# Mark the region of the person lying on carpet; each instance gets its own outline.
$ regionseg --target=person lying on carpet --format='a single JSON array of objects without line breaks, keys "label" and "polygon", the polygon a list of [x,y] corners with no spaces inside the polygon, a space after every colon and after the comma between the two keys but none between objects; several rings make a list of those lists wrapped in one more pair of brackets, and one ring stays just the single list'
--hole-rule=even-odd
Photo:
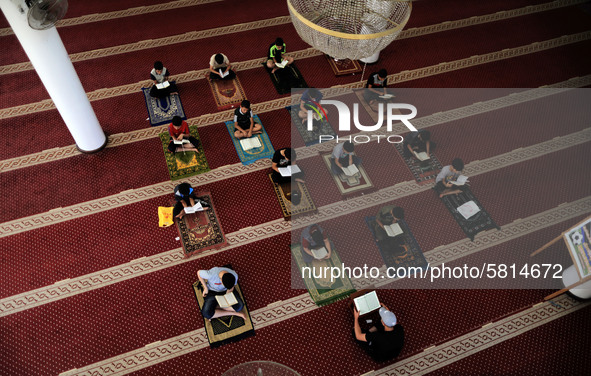
[{"label": "person lying on carpet", "polygon": [[185,212],[184,208],[189,207],[194,207],[198,202],[203,208],[203,210],[209,210],[210,208],[208,203],[200,199],[196,195],[196,193],[189,183],[181,183],[174,188],[174,196],[176,203],[173,209],[173,217],[180,219],[182,219],[186,213]]},{"label": "person lying on carpet", "polygon": [[464,167],[464,163],[462,159],[456,158],[451,162],[453,163],[442,168],[442,169],[436,178],[436,183],[433,189],[438,193],[440,198],[441,198],[447,195],[455,194],[459,194],[464,190],[466,186],[458,186],[451,183],[452,181],[456,181]]},{"label": "person lying on carpet", "polygon": [[383,226],[389,226],[405,218],[404,209],[398,206],[393,205],[389,205],[381,208],[378,213],[376,217],[376,223],[375,232],[377,241],[382,241],[390,237],[389,236]]},{"label": "person lying on carpet", "polygon": [[322,107],[319,103],[323,97],[322,93],[316,88],[309,88],[304,91],[300,100],[300,106],[298,116],[302,120],[302,124],[306,123],[308,119],[308,111],[312,111],[314,112],[319,111],[323,118],[327,116],[327,110]]},{"label": "person lying on carpet", "polygon": [[343,143],[337,143],[333,150],[330,160],[331,160],[331,170],[333,174],[338,175],[343,173],[343,169],[353,164],[358,167],[362,162],[361,158],[354,154],[354,145],[351,141],[347,141]]},{"label": "person lying on carpet", "polygon": [[[174,154],[176,153],[177,147],[181,147],[183,151],[192,151],[197,152],[199,145],[199,140],[190,135],[190,131],[187,122],[183,120],[178,116],[174,116],[171,123],[168,128],[169,133],[170,137],[170,141],[168,147],[169,151]],[[184,140],[188,140],[188,143],[179,144],[175,144],[174,141],[181,142]]]},{"label": "person lying on carpet", "polygon": [[267,63],[267,67],[273,71],[270,73],[274,73],[281,68],[276,65],[281,64],[284,60],[287,61],[286,66],[291,65],[294,61],[293,57],[285,55],[286,51],[286,45],[282,38],[277,38],[275,42],[269,47],[269,51]]},{"label": "person lying on carpet", "polygon": [[240,105],[240,107],[235,109],[234,114],[234,136],[238,139],[251,137],[255,134],[262,134],[262,128],[261,124],[255,123],[252,110],[250,108],[251,105],[249,100],[243,100]]},{"label": "person lying on carpet", "polygon": [[376,73],[372,73],[369,78],[366,84],[366,88],[367,88],[364,92],[364,97],[367,102],[374,111],[379,111],[379,103],[382,99],[379,97],[387,94],[387,78],[388,74],[385,69],[381,69]]},{"label": "person lying on carpet", "polygon": [[[226,55],[219,53],[218,54],[212,55],[209,62],[210,66],[209,68],[210,72],[210,79],[227,79],[225,80],[234,79],[236,75],[231,65],[229,60]],[[222,75],[226,75],[223,78]]]},{"label": "person lying on carpet", "polygon": [[237,292],[233,293],[237,303],[229,307],[223,308],[219,307],[215,295],[224,295],[228,293],[233,292],[238,279],[238,275],[234,270],[224,267],[215,267],[208,270],[198,270],[198,277],[203,287],[203,291],[204,303],[202,309],[202,313],[205,319],[210,320],[214,318],[231,315],[238,316],[246,319],[245,313],[241,312],[244,307],[244,302]]},{"label": "person lying on carpet", "polygon": [[400,353],[404,344],[404,329],[397,321],[395,314],[388,309],[382,302],[382,306],[379,310],[379,314],[381,319],[379,324],[370,328],[367,332],[363,332],[359,323],[359,313],[353,304],[354,326],[354,337],[357,343],[361,345],[375,361],[380,362],[390,360],[396,358]]},{"label": "person lying on carpet", "polygon": [[295,163],[297,156],[295,149],[287,148],[277,149],[274,154],[272,158],[272,178],[275,183],[280,184],[286,183],[290,183],[293,177],[297,182],[305,183],[304,179],[304,175],[303,170],[290,176],[282,176],[280,172],[279,173],[279,168],[283,168],[291,165],[295,165]]},{"label": "person lying on carpet", "polygon": [[[150,77],[153,82],[153,86],[150,90],[150,96],[158,98],[163,98],[168,96],[172,94],[177,94],[177,88],[175,83],[169,82],[170,73],[166,67],[164,67],[162,61],[157,61],[154,63],[154,67],[150,73]],[[168,81],[169,86],[158,90],[157,84],[161,84]]]},{"label": "person lying on carpet", "polygon": [[302,254],[304,262],[309,263],[316,259],[315,258],[311,250],[320,249],[324,247],[327,251],[327,255],[321,259],[328,259],[331,257],[332,251],[330,242],[324,230],[317,224],[312,224],[307,227],[302,231],[301,236]]},{"label": "person lying on carpet", "polygon": [[431,136],[429,130],[420,130],[416,132],[412,132],[404,138],[403,146],[404,154],[406,158],[417,158],[414,152],[418,153],[423,152],[430,156],[430,152],[435,149],[436,145],[435,143],[431,141]]}]

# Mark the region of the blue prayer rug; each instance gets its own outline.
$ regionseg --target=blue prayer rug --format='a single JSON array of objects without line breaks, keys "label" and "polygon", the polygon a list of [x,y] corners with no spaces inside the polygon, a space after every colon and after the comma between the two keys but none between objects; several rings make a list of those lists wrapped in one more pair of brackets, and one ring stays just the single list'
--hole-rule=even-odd
[{"label": "blue prayer rug", "polygon": [[241,162],[245,165],[251,164],[260,159],[271,158],[275,152],[268,135],[264,128],[258,115],[253,115],[254,122],[260,124],[262,127],[262,133],[254,135],[252,138],[257,138],[261,145],[261,147],[253,148],[245,151],[242,147],[239,140],[234,137],[234,121],[226,121],[225,124],[233,142],[233,143]]},{"label": "blue prayer rug", "polygon": [[149,96],[150,88],[141,88],[143,93],[149,117],[150,125],[156,126],[172,122],[172,118],[175,116],[180,116],[183,120],[187,120],[179,95],[175,94],[162,98],[156,98]]}]

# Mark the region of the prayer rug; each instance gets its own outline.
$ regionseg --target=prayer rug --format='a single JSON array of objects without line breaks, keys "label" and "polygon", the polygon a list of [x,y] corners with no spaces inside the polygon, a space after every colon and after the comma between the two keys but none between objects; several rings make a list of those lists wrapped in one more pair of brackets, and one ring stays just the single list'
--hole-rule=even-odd
[{"label": "prayer rug", "polygon": [[273,69],[269,69],[266,65],[266,60],[263,65],[269,75],[274,86],[278,93],[279,94],[290,94],[292,89],[299,88],[307,88],[308,86],[301,73],[294,63],[290,65],[283,68],[278,69],[275,73],[271,73]]},{"label": "prayer rug", "polygon": [[359,62],[355,60],[345,59],[340,60],[336,60],[328,55],[325,55],[332,70],[335,75],[336,76],[349,75],[357,73],[362,72],[362,68]]},{"label": "prayer rug", "polygon": [[293,216],[313,213],[317,211],[317,207],[314,203],[306,185],[299,182],[294,182],[296,183],[301,194],[301,202],[297,205],[292,204],[291,199],[292,183],[280,184],[276,184],[272,178],[272,173],[269,173],[268,175],[274,188],[274,191],[278,199],[285,220],[289,220]]},{"label": "prayer rug", "polygon": [[434,182],[437,175],[442,168],[442,165],[432,151],[430,154],[430,159],[425,161],[420,161],[414,158],[404,156],[404,147],[403,143],[394,144],[400,156],[408,167],[419,185],[429,184]]},{"label": "prayer rug", "polygon": [[[241,291],[239,284],[236,284],[234,292],[239,294],[244,304],[243,312],[247,315],[247,320],[237,316],[226,316],[215,318],[210,321],[204,319],[205,329],[208,339],[211,348],[216,348],[229,343],[236,342],[255,335],[255,333],[253,325],[244,295]],[[196,298],[201,311],[204,303],[203,290],[200,281],[196,281],[192,286]]]},{"label": "prayer rug", "polygon": [[212,201],[210,192],[199,192],[197,196],[202,200],[208,203],[211,209],[197,212],[192,214],[187,214],[181,219],[175,219],[185,257],[214,248],[220,248],[226,245],[227,241],[220,223]]},{"label": "prayer rug", "polygon": [[[168,145],[170,141],[170,136],[168,132],[164,132],[159,134],[164,152],[167,166],[171,180],[176,180],[210,171],[201,143],[199,145],[198,152],[190,151],[184,151],[179,147],[177,147],[177,154],[172,154],[168,149]],[[192,136],[199,140],[197,126],[190,126],[189,128]]]},{"label": "prayer rug", "polygon": [[272,145],[269,137],[258,115],[254,115],[253,118],[255,123],[261,124],[263,133],[254,135],[252,136],[257,138],[262,146],[244,151],[239,140],[234,137],[234,121],[226,121],[225,124],[230,135],[234,146],[241,161],[244,165],[248,165],[254,163],[256,160],[268,158],[272,158],[275,151]]},{"label": "prayer rug", "polygon": [[337,136],[333,129],[329,122],[323,117],[320,121],[315,123],[320,125],[317,127],[313,127],[313,131],[308,131],[306,126],[298,115],[299,107],[293,106],[289,106],[285,108],[290,112],[292,123],[295,127],[301,136],[304,141],[306,146],[310,146],[319,143],[319,135],[328,135]]},{"label": "prayer rug", "polygon": [[[482,206],[467,185],[462,192],[456,195],[454,194],[445,196],[441,199],[458,224],[472,242],[479,232],[495,228],[500,230],[500,227],[495,223],[490,215]],[[480,210],[476,213],[467,219],[458,212],[457,208],[469,201],[473,201],[477,205]]]},{"label": "prayer rug", "polygon": [[[331,276],[329,275],[325,278],[314,278],[314,274],[312,271],[309,277],[302,276],[307,289],[311,297],[317,306],[324,306],[343,299],[347,299],[352,292],[356,292],[348,277],[340,277],[331,282]],[[323,271],[327,267],[331,269],[336,268],[341,269],[342,263],[337,253],[333,243],[331,241],[332,250],[330,259],[316,260],[316,259],[309,263],[304,262],[302,253],[303,251],[300,243],[291,245],[292,255],[297,264],[299,270],[301,271],[303,267],[309,267],[313,270]],[[321,274],[318,271],[317,275]]]},{"label": "prayer rug", "polygon": [[[375,241],[384,262],[387,267],[391,267],[396,269],[403,268],[407,268],[406,276],[413,275],[417,268],[424,270],[428,269],[428,264],[422,251],[407,223],[403,220],[399,220],[398,223],[404,233],[400,235],[404,240],[405,250],[399,253],[395,253],[388,244],[387,240]],[[376,223],[375,216],[370,217],[365,217],[365,221],[375,239],[376,239],[376,226],[380,226]]]},{"label": "prayer rug", "polygon": [[149,96],[150,88],[142,88],[146,105],[148,112],[150,124],[156,126],[172,122],[171,121],[174,116],[180,116],[183,120],[187,120],[179,95],[175,94],[162,98],[156,98]]},{"label": "prayer rug", "polygon": [[235,79],[225,79],[227,80],[218,79],[212,80],[208,79],[209,84],[213,94],[218,110],[226,110],[232,108],[238,107],[243,100],[247,99],[242,86],[237,76]]},{"label": "prayer rug", "polygon": [[323,154],[323,159],[341,194],[346,195],[352,194],[371,189],[374,187],[365,170],[363,165],[359,165],[358,168],[359,172],[353,176],[348,176],[341,172],[337,175],[332,173],[331,164],[331,154]]}]

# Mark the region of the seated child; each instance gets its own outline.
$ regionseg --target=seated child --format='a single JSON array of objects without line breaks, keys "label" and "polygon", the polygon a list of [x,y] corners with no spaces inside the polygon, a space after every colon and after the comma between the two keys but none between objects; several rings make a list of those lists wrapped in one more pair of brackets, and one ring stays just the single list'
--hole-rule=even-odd
[{"label": "seated child", "polygon": [[322,100],[323,96],[321,92],[317,89],[313,88],[309,88],[304,91],[300,100],[300,105],[298,115],[299,118],[302,119],[302,123],[305,124],[308,119],[308,111],[314,111],[308,106],[313,106],[321,112],[324,117],[328,112],[324,108],[320,106],[319,102]]},{"label": "seated child", "polygon": [[172,94],[176,94],[178,90],[175,84],[170,82],[168,87],[160,89],[158,89],[156,85],[168,81],[170,77],[170,73],[160,60],[154,63],[154,67],[150,73],[150,77],[153,81],[153,85],[150,90],[150,96],[158,98],[163,98]]},{"label": "seated child", "polygon": [[347,141],[343,143],[337,143],[333,150],[331,157],[331,171],[336,175],[343,173],[342,169],[347,167],[353,164],[359,166],[362,162],[361,158],[354,154],[354,145],[351,141]]},{"label": "seated child", "polygon": [[290,177],[287,176],[285,177],[280,174],[279,169],[280,168],[286,167],[295,163],[297,156],[295,149],[287,148],[277,149],[272,158],[272,178],[275,183],[280,184],[286,183],[290,183],[292,178],[299,182],[304,183],[304,172],[299,172],[294,174]]},{"label": "seated child", "polygon": [[234,136],[238,139],[252,137],[253,134],[258,134],[262,133],[262,126],[259,124],[254,122],[253,114],[250,108],[250,101],[246,100],[243,100],[240,105],[240,107],[235,109],[234,114]]},{"label": "seated child", "polygon": [[[224,267],[215,267],[208,270],[198,270],[198,278],[203,288],[204,303],[202,309],[202,314],[206,320],[210,320],[214,318],[231,315],[240,317],[246,319],[245,313],[243,312],[244,304],[240,295],[235,289],[237,283],[238,275],[234,270]],[[237,303],[230,307],[220,308],[215,296],[218,295],[224,295],[233,291]]]},{"label": "seated child", "polygon": [[301,237],[302,253],[304,262],[309,263],[315,259],[310,249],[319,249],[325,247],[328,253],[323,259],[330,259],[332,252],[331,245],[325,232],[320,226],[316,224],[312,224],[305,228],[302,232]]},{"label": "seated child", "polygon": [[173,209],[173,216],[180,219],[186,214],[184,210],[185,207],[191,207],[195,206],[196,202],[199,202],[205,210],[209,210],[209,204],[202,200],[197,197],[196,193],[189,183],[181,183],[174,188],[174,195],[176,203]]},{"label": "seated child", "polygon": [[[175,155],[177,147],[181,147],[186,151],[193,151],[197,152],[199,145],[199,140],[190,135],[190,131],[187,122],[183,120],[178,116],[174,116],[171,123],[168,128],[170,139],[168,150]],[[181,145],[173,143],[176,141],[182,141],[184,138],[190,142]]]},{"label": "seated child", "polygon": [[388,205],[380,209],[376,217],[376,226],[375,228],[376,240],[381,241],[385,240],[389,237],[384,228],[384,226],[388,226],[398,222],[400,220],[404,219],[404,209],[400,207],[393,205]]},{"label": "seated child", "polygon": [[291,65],[294,60],[292,57],[285,55],[286,51],[286,45],[282,38],[277,38],[275,42],[269,47],[269,51],[268,55],[267,66],[269,69],[273,69],[271,73],[274,73],[280,68],[276,66],[277,63],[281,63],[284,59],[288,61],[287,65]]},{"label": "seated child", "polygon": [[442,169],[436,178],[436,184],[433,189],[438,193],[440,198],[452,194],[458,194],[462,192],[465,188],[465,186],[457,186],[451,183],[451,181],[455,181],[460,175],[464,167],[464,162],[459,158],[455,158],[452,162],[452,164],[444,167]]},{"label": "seated child", "polygon": [[387,94],[387,78],[388,74],[385,69],[380,69],[377,73],[373,73],[370,75],[366,85],[366,89],[364,92],[364,97],[367,102],[374,111],[378,111],[379,109],[380,96]]},{"label": "seated child", "polygon": [[410,158],[408,157],[417,158],[413,152],[413,151],[417,153],[424,152],[428,155],[435,149],[436,145],[430,138],[430,132],[427,130],[420,130],[416,132],[412,132],[407,136],[405,137],[403,142],[404,148],[403,147],[405,157]]},{"label": "seated child", "polygon": [[[210,79],[234,79],[236,76],[234,71],[226,55],[219,53],[218,54],[212,55],[210,59],[210,68],[209,66],[210,74]],[[228,75],[224,77],[220,74],[220,69],[224,73],[228,73]]]}]

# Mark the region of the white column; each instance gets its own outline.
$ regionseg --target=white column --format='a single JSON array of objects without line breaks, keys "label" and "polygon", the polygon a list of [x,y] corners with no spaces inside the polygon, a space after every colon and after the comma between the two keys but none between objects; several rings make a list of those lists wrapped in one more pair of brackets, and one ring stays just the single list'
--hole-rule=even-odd
[{"label": "white column", "polygon": [[23,5],[25,12],[21,13],[17,4],[11,0],[0,0],[0,7],[49,94],[74,139],[79,150],[88,153],[99,151],[106,145],[107,139],[98,121],[61,39],[55,27],[44,30],[34,30],[28,25],[27,16],[28,9]]}]

